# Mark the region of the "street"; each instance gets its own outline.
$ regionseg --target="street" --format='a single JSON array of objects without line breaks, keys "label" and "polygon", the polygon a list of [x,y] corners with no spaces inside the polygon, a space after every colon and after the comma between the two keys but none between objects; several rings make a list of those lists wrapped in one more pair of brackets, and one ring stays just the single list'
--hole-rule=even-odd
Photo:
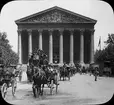
[{"label": "street", "polygon": [[[73,77],[72,76],[70,81],[66,80],[67,81],[61,81],[59,82],[60,84],[58,88],[58,94],[55,93],[55,88],[53,94],[54,95],[50,95],[50,92],[49,88],[44,88],[44,95],[39,97],[40,98],[35,98],[33,97],[32,88],[32,84],[28,83],[25,81],[24,81],[20,83],[18,82],[17,88],[16,92],[15,97],[13,97],[11,92],[11,88],[8,89],[8,92],[6,97],[5,100],[9,103],[17,105],[74,105],[78,104],[76,105],[99,104],[104,103],[111,99],[112,96],[114,92],[114,78],[104,77],[98,77],[98,80],[96,81],[94,81],[94,76],[91,76],[88,74],[81,75],[77,73]],[[45,87],[47,87],[46,84]]]}]

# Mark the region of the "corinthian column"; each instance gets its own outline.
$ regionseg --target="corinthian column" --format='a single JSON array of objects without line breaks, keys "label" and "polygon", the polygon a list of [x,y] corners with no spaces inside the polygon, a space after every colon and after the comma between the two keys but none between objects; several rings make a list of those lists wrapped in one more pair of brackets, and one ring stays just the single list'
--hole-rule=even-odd
[{"label": "corinthian column", "polygon": [[60,59],[59,63],[61,64],[59,65],[63,65],[63,30],[59,30],[60,34],[60,38],[59,51],[59,58],[60,56],[59,60]]},{"label": "corinthian column", "polygon": [[42,49],[42,30],[41,29],[37,30],[39,31],[39,49],[43,50]]},{"label": "corinthian column", "polygon": [[90,64],[93,63],[94,63],[94,29],[89,30],[91,31],[91,39],[90,52]]},{"label": "corinthian column", "polygon": [[28,43],[29,47],[28,50],[29,48],[29,57],[32,53],[32,30],[30,29],[28,30],[26,31],[28,31],[29,39]]},{"label": "corinthian column", "polygon": [[49,63],[53,63],[53,41],[52,30],[49,30]]},{"label": "corinthian column", "polygon": [[23,31],[19,29],[18,32],[18,55],[19,59],[18,63],[21,64],[22,64],[22,48],[21,35],[21,31]]},{"label": "corinthian column", "polygon": [[84,64],[84,37],[83,32],[84,34],[84,29],[80,29],[80,64]]},{"label": "corinthian column", "polygon": [[74,61],[73,57],[74,59],[74,45],[73,34],[73,30],[70,30],[70,65],[74,66],[72,65],[74,65],[73,59]]}]

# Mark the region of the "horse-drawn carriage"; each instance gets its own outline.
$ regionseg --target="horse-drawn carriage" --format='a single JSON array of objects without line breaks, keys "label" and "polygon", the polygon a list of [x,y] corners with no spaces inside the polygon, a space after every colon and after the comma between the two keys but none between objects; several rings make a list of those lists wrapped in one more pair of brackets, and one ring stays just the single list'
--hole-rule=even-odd
[{"label": "horse-drawn carriage", "polygon": [[91,76],[92,73],[94,76],[97,72],[97,76],[99,73],[99,65],[95,63],[92,64],[91,63],[88,69],[88,74],[89,72]]},{"label": "horse-drawn carriage", "polygon": [[112,66],[113,62],[109,61],[104,61],[104,68],[102,73],[104,74],[102,75],[111,76],[112,72],[111,67],[112,69],[113,64]]},{"label": "horse-drawn carriage", "polygon": [[64,82],[64,79],[65,81],[67,77],[69,81],[70,80],[71,72],[71,70],[69,66],[65,64],[64,65],[60,67],[60,81],[62,77]]},{"label": "horse-drawn carriage", "polygon": [[58,84],[57,73],[58,73],[56,69],[53,68],[53,65],[49,65],[48,63],[47,56],[43,51],[38,49],[36,52],[34,52],[29,60],[29,64],[28,66],[27,73],[28,81],[29,79],[31,83],[31,81],[33,82],[32,86],[34,97],[36,97],[40,95],[43,95],[43,90],[45,83],[49,89],[50,87],[50,91],[51,95],[53,93],[54,85],[56,86],[56,92],[57,94]]},{"label": "horse-drawn carriage", "polygon": [[7,93],[7,89],[10,87],[12,87],[12,94],[14,97],[17,85],[17,82],[16,77],[18,76],[18,72],[15,72],[14,74],[14,70],[16,66],[12,65],[12,66],[5,67],[5,66],[1,64],[0,67],[0,91],[3,98],[5,98],[5,97]]}]

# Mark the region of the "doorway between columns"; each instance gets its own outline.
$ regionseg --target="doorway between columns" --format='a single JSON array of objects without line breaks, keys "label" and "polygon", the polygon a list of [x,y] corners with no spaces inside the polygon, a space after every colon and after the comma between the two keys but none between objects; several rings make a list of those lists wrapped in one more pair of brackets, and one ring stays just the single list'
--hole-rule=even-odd
[{"label": "doorway between columns", "polygon": [[60,34],[58,30],[54,30],[53,33],[53,63],[59,63],[59,36]]}]

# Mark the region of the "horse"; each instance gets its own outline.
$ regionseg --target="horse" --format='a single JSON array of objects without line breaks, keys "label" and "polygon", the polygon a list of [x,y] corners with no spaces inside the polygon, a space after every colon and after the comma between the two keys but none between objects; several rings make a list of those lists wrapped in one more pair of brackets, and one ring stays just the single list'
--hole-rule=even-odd
[{"label": "horse", "polygon": [[63,67],[65,66],[61,67],[60,68],[60,81],[62,76],[63,78],[63,82],[66,78],[67,76],[70,81],[70,75],[71,73],[69,69],[66,68],[68,67]]},{"label": "horse", "polygon": [[77,71],[77,68],[75,66],[73,67],[67,67],[67,70],[71,73],[69,74],[73,76]]},{"label": "horse", "polygon": [[44,85],[45,83],[46,85],[47,81],[46,75],[42,68],[38,67],[34,67],[34,71],[33,80],[33,84],[32,88],[33,88],[34,97],[36,97],[38,95],[39,97],[40,94],[43,95],[43,91]]},{"label": "horse", "polygon": [[107,76],[111,76],[112,73],[111,68],[107,67],[105,67],[103,71],[103,74]]},{"label": "horse", "polygon": [[82,68],[82,74],[86,74],[86,69],[84,65]]},{"label": "horse", "polygon": [[26,70],[27,77],[29,82],[32,82],[33,70],[32,71],[33,67],[31,66],[27,66],[27,72]]}]

